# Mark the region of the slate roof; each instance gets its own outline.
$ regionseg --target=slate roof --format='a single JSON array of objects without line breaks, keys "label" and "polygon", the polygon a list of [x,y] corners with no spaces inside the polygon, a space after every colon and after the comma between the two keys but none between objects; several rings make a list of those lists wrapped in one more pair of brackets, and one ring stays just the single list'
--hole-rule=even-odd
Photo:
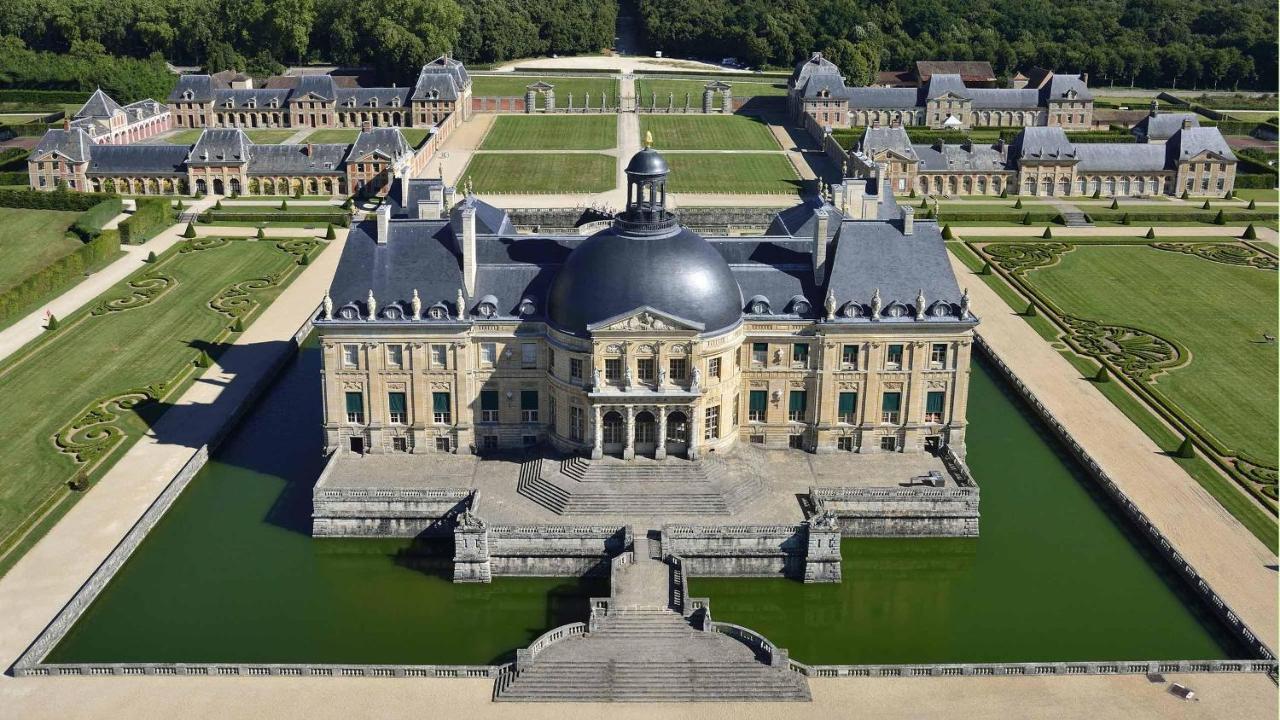
[{"label": "slate roof", "polygon": [[1236,157],[1231,150],[1226,141],[1217,127],[1194,127],[1180,129],[1172,136],[1166,144],[1170,160],[1176,162],[1189,160],[1203,152],[1211,152],[1231,161],[1236,161]]},{"label": "slate roof", "polygon": [[399,102],[399,107],[409,107],[412,88],[337,88],[337,101],[339,109],[348,107],[363,108],[387,108],[396,107],[395,103]]},{"label": "slate roof", "polygon": [[123,108],[99,88],[91,96],[75,114],[74,118],[109,118],[118,112],[122,112]]},{"label": "slate roof", "polygon": [[1076,168],[1077,172],[1133,171],[1137,172],[1160,171],[1166,168],[1167,150],[1163,145],[1140,143],[1080,143],[1075,145],[1079,160]]},{"label": "slate roof", "polygon": [[991,109],[1035,109],[1040,105],[1039,98],[1039,91],[1032,89],[1012,89],[974,88],[964,91],[972,101],[972,106],[974,110]]},{"label": "slate roof", "polygon": [[939,302],[949,305],[949,315],[928,315],[929,322],[954,321],[958,319],[962,295],[949,261],[940,229],[934,220],[916,220],[912,236],[903,235],[897,226],[883,222],[852,222],[843,224],[833,259],[828,286],[839,309],[851,302],[861,305],[862,317],[844,318],[846,322],[867,321],[874,293],[879,289],[883,313],[895,301],[905,306],[903,321],[913,320],[917,295],[922,291],[928,308]]},{"label": "slate roof", "polygon": [[[169,103],[186,102],[207,103],[214,99],[215,82],[210,75],[197,74],[195,75],[181,75],[168,98]],[[188,91],[192,95],[189,99],[183,97]]]},{"label": "slate roof", "polygon": [[90,150],[90,160],[87,171],[88,175],[134,174],[145,175],[186,175],[185,163],[189,149],[185,146],[164,144],[142,144],[120,145],[107,144],[93,146]]},{"label": "slate roof", "polygon": [[910,160],[917,160],[918,156],[905,129],[900,126],[892,126],[888,127],[868,127],[859,142],[859,147],[869,156],[884,150],[892,151]]},{"label": "slate roof", "polygon": [[235,109],[267,109],[272,107],[270,102],[274,99],[280,109],[285,109],[290,98],[290,91],[281,89],[235,89],[227,88],[215,90],[213,94],[214,102],[214,109],[228,108]]},{"label": "slate roof", "polygon": [[1184,120],[1189,121],[1193,127],[1200,127],[1199,116],[1195,113],[1159,113],[1147,115],[1133,127],[1133,133],[1147,140],[1163,141],[1173,136],[1177,131],[1181,130]]},{"label": "slate roof", "polygon": [[1065,99],[1068,90],[1074,90],[1079,100],[1091,100],[1092,96],[1081,76],[1048,73],[1042,76],[1042,86],[1019,89],[991,88],[968,88],[960,75],[952,73],[934,73],[919,89],[896,87],[867,87],[849,88],[845,91],[851,108],[882,109],[922,107],[929,101],[949,93],[970,100],[974,109],[1031,109],[1047,106],[1051,99]]},{"label": "slate roof", "polygon": [[1048,82],[1041,86],[1042,100],[1046,104],[1052,100],[1060,100],[1067,99],[1068,91],[1075,91],[1077,100],[1092,100],[1093,96],[1082,76],[1052,73]]},{"label": "slate roof", "polygon": [[236,164],[246,161],[249,156],[249,146],[252,144],[243,131],[233,128],[219,128],[215,129],[205,129],[191,149],[188,158],[189,163],[201,165],[216,164]]},{"label": "slate roof", "polygon": [[378,127],[360,132],[351,148],[349,156],[352,160],[361,160],[371,155],[378,154],[390,160],[397,160],[413,151],[398,127]]},{"label": "slate roof", "polygon": [[933,99],[948,93],[956,94],[962,97],[969,97],[966,86],[958,74],[934,74],[924,86],[926,99]]},{"label": "slate roof", "polygon": [[84,162],[88,160],[92,143],[85,132],[77,127],[69,129],[54,129],[48,130],[30,154],[31,159],[39,159],[49,154],[61,155],[71,162]]},{"label": "slate roof", "polygon": [[1056,126],[1039,126],[1022,128],[1011,144],[1010,157],[1022,161],[1070,160],[1076,157],[1076,147],[1068,139],[1063,128]]},{"label": "slate roof", "polygon": [[423,66],[421,70],[411,96],[413,100],[457,100],[470,84],[470,78],[461,62],[446,56],[442,56]]},{"label": "slate roof", "polygon": [[996,78],[994,71],[990,63],[983,61],[952,61],[948,60],[938,61],[917,61],[915,65],[915,74],[921,83],[926,82],[935,74],[953,74],[959,76],[967,82],[993,82]]},{"label": "slate roof", "polygon": [[314,95],[326,102],[336,101],[338,89],[332,77],[326,74],[300,75],[290,97],[295,100],[303,98],[309,95]]},{"label": "slate roof", "polygon": [[968,171],[987,172],[1002,171],[1008,169],[1004,153],[993,145],[971,144],[967,146],[959,144],[934,144],[934,145],[918,144],[912,146],[920,161],[918,169],[922,171]]},{"label": "slate roof", "polygon": [[348,146],[344,144],[250,144],[247,171],[250,175],[285,174],[340,174],[344,172],[343,163],[347,153]]},{"label": "slate roof", "polygon": [[856,87],[848,89],[846,94],[851,108],[863,108],[872,109],[885,108],[889,109],[902,108],[913,108],[919,104],[919,91],[915,88]]}]

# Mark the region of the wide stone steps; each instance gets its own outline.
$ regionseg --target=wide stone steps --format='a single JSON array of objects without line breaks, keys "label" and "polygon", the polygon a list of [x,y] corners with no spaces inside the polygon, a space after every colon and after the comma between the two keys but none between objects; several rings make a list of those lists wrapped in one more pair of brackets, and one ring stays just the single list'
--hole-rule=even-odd
[{"label": "wide stone steps", "polygon": [[495,699],[502,701],[548,702],[646,702],[809,701],[811,696],[802,677],[785,670],[727,662],[656,661],[650,662],[613,661],[602,664],[567,664],[559,662],[539,664],[516,677]]},{"label": "wide stone steps", "polygon": [[1081,212],[1074,212],[1067,211],[1060,213],[1066,227],[1092,227],[1093,224],[1085,213]]}]

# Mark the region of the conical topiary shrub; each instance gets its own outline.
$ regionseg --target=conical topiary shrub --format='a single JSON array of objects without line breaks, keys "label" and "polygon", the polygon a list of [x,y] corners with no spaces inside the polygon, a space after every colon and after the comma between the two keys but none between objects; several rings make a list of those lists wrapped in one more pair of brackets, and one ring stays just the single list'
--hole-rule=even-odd
[{"label": "conical topiary shrub", "polygon": [[942,231],[942,238],[949,240],[954,239],[954,234],[949,224],[945,225]]},{"label": "conical topiary shrub", "polygon": [[1095,189],[1091,197],[1094,199],[1100,199],[1101,195],[1101,191],[1099,187],[1098,189]]},{"label": "conical topiary shrub", "polygon": [[1114,198],[1113,198],[1112,202],[1109,207],[1110,209],[1114,210],[1119,209],[1118,199]]},{"label": "conical topiary shrub", "polygon": [[326,231],[324,238],[327,240],[331,240],[336,239],[336,234],[335,229],[332,223],[328,223]]},{"label": "conical topiary shrub", "polygon": [[1033,303],[1029,303],[1024,313],[1025,317],[1034,317],[1037,315],[1037,311],[1036,307]]},{"label": "conical topiary shrub", "polygon": [[1209,200],[1206,199],[1202,205],[1200,209],[1207,210],[1211,209],[1211,205],[1209,201]]},{"label": "conical topiary shrub", "polygon": [[151,264],[155,263],[157,261],[157,257],[154,251],[150,251],[145,259],[145,262]]},{"label": "conical topiary shrub", "polygon": [[1193,442],[1190,437],[1185,437],[1177,451],[1177,457],[1184,459],[1191,459],[1195,457],[1195,447]]},{"label": "conical topiary shrub", "polygon": [[303,254],[298,258],[297,264],[301,266],[305,266],[309,265],[309,255]]},{"label": "conical topiary shrub", "polygon": [[1105,365],[1100,367],[1094,377],[1094,381],[1100,383],[1110,382],[1110,376],[1108,368]]},{"label": "conical topiary shrub", "polygon": [[1021,209],[1023,208],[1023,204],[1021,198],[1017,198],[1013,207],[1016,209]]},{"label": "conical topiary shrub", "polygon": [[1150,227],[1145,235],[1145,239],[1155,239],[1156,235],[1154,227]]},{"label": "conical topiary shrub", "polygon": [[1246,228],[1243,233],[1242,238],[1248,240],[1257,240],[1257,233],[1254,226],[1251,222]]},{"label": "conical topiary shrub", "polygon": [[928,209],[929,206],[926,198],[922,198],[918,207],[921,209]]},{"label": "conical topiary shrub", "polygon": [[1189,193],[1188,191],[1184,190],[1181,195],[1180,198],[1183,200],[1187,200],[1190,198]]},{"label": "conical topiary shrub", "polygon": [[241,317],[236,317],[230,327],[231,332],[240,333],[244,332],[244,327],[243,322]]},{"label": "conical topiary shrub", "polygon": [[212,361],[207,351],[202,350],[200,354],[195,361],[195,366],[199,368],[206,368],[211,367]]},{"label": "conical topiary shrub", "polygon": [[1052,231],[1050,227],[1046,226],[1040,238],[1047,239],[1052,239],[1053,237]]},{"label": "conical topiary shrub", "polygon": [[282,211],[288,210],[288,207],[287,200],[282,200],[279,209]]},{"label": "conical topiary shrub", "polygon": [[1121,225],[1132,225],[1130,217],[1128,213],[1124,213],[1121,219]]},{"label": "conical topiary shrub", "polygon": [[217,210],[221,210],[222,209],[222,205],[220,199],[216,201],[213,207],[213,209]]},{"label": "conical topiary shrub", "polygon": [[1000,198],[1002,198],[1006,199],[1009,195],[1007,188],[1002,190],[1000,194]]},{"label": "conical topiary shrub", "polygon": [[188,222],[187,226],[181,236],[188,239],[195,238],[197,235],[192,222]]},{"label": "conical topiary shrub", "polygon": [[48,331],[56,331],[61,324],[55,314],[50,313],[47,318],[45,329]]},{"label": "conical topiary shrub", "polygon": [[1247,207],[1248,210],[1255,210],[1256,208],[1256,201],[1255,199],[1251,199],[1248,204]]},{"label": "conical topiary shrub", "polygon": [[980,271],[980,275],[991,275],[993,271],[992,267],[990,262],[984,262],[984,264]]},{"label": "conical topiary shrub", "polygon": [[256,234],[256,239],[261,240],[265,240],[266,236],[265,235],[265,229],[262,227],[258,227]]},{"label": "conical topiary shrub", "polygon": [[1032,225],[1031,217],[1029,213],[1024,213],[1024,214],[1021,220],[1021,225]]},{"label": "conical topiary shrub", "polygon": [[1226,220],[1224,211],[1219,209],[1212,222],[1216,225],[1226,225]]}]

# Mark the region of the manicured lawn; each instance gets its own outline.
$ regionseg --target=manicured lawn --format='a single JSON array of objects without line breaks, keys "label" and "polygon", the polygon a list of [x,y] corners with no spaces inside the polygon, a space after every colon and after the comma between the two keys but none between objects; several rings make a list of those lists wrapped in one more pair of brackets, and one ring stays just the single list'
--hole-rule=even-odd
[{"label": "manicured lawn", "polygon": [[754,118],[740,115],[719,116],[661,115],[642,115],[640,119],[640,132],[643,139],[645,132],[652,132],[655,148],[663,152],[675,150],[779,150],[780,146],[766,124]]},{"label": "manicured lawn", "polygon": [[354,143],[360,131],[355,128],[328,128],[316,130],[304,137],[303,142],[308,142],[318,144],[347,144]]},{"label": "manicured lawn", "polygon": [[504,115],[497,117],[479,149],[486,150],[597,150],[610,149],[617,146],[617,116],[611,115],[528,115]]},{"label": "manicured lawn", "polygon": [[7,208],[0,208],[0,291],[4,291],[20,282],[35,272],[82,246],[82,242],[78,238],[68,235],[66,231],[80,214],[76,212]]},{"label": "manicured lawn", "polygon": [[1191,362],[1158,377],[1153,389],[1194,419],[1228,448],[1251,455],[1273,466],[1277,461],[1277,355],[1275,347],[1262,341],[1261,333],[1277,331],[1276,272],[1219,263],[1193,256],[1141,246],[1090,246],[1077,248],[1063,255],[1058,264],[1029,272],[1026,279],[1067,313],[1104,323],[1131,326],[1180,343],[1190,351]]},{"label": "manicured lawn", "polygon": [[755,194],[778,193],[797,193],[801,185],[801,180],[786,155],[779,153],[666,153],[665,157],[671,168],[668,184],[668,191],[679,193],[746,193]]},{"label": "manicured lawn", "polygon": [[[80,494],[68,490],[66,483],[81,469],[96,479],[140,437],[191,380],[194,361],[205,347],[215,354],[234,318],[210,307],[232,284],[273,275],[278,282],[264,289],[249,289],[242,294],[243,305],[224,305],[231,312],[239,310],[247,326],[296,274],[296,258],[275,242],[211,241],[209,248],[180,253],[186,242],[162,256],[159,261],[109,290],[83,310],[63,319],[59,331],[44,335],[0,366],[0,382],[9,408],[0,418],[0,435],[6,439],[6,450],[0,454],[0,554],[15,546],[20,535],[46,511],[61,512]],[[123,397],[127,392],[142,400],[131,407],[107,406],[94,421],[82,418],[106,399]],[[60,451],[56,439],[75,422],[79,427],[70,440],[81,461],[71,452]],[[17,556],[12,554],[0,562],[0,569],[7,568]],[[316,241],[302,241],[314,254]],[[160,438],[160,442],[182,442],[180,438]],[[28,546],[36,538],[29,536],[20,545]]]},{"label": "manicured lawn", "polygon": [[401,128],[401,132],[410,146],[416,148],[422,144],[429,135],[429,128]]},{"label": "manicured lawn", "polygon": [[1247,201],[1254,200],[1272,202],[1277,202],[1280,198],[1280,190],[1274,189],[1239,189],[1235,190],[1237,198]]},{"label": "manicured lawn", "polygon": [[185,130],[180,130],[166,137],[164,141],[170,144],[181,145],[192,145],[196,143],[202,133],[202,129],[189,129]]},{"label": "manicured lawn", "polygon": [[260,129],[258,130],[245,130],[247,137],[253,142],[259,144],[278,144],[282,143],[297,132],[289,129]]},{"label": "manicured lawn", "polygon": [[[553,85],[558,108],[567,106],[570,92],[573,96],[574,107],[582,107],[589,92],[591,107],[600,107],[603,93],[607,92],[610,105],[616,105],[618,94],[618,81],[612,78],[514,75],[508,76],[472,76],[472,97],[516,97],[525,98],[526,86],[541,81]],[[543,100],[539,99],[538,103],[541,108]]]},{"label": "manicured lawn", "polygon": [[616,159],[612,156],[592,154],[546,154],[504,153],[498,154],[476,153],[460,177],[474,181],[476,192],[506,194],[572,192],[603,192],[615,187]]},{"label": "manicured lawn", "polygon": [[[711,80],[684,79],[647,78],[636,81],[636,98],[639,106],[646,107],[650,106],[652,92],[657,94],[657,106],[661,108],[667,107],[670,93],[674,93],[674,103],[677,108],[685,108],[685,97],[687,92],[690,107],[696,111],[702,108],[704,87]],[[756,82],[739,82],[727,80],[732,86],[733,97],[786,96],[786,82],[775,84]],[[716,93],[713,99],[714,107],[721,107],[721,93]]]}]

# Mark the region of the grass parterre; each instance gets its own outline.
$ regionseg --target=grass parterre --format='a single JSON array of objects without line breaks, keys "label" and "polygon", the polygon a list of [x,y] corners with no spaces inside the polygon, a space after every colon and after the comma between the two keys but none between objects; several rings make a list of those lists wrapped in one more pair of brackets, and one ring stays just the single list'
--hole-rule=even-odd
[{"label": "grass parterre", "polygon": [[617,115],[561,115],[545,116],[502,115],[497,117],[479,149],[486,151],[559,150],[601,150],[614,148],[617,144]]}]

